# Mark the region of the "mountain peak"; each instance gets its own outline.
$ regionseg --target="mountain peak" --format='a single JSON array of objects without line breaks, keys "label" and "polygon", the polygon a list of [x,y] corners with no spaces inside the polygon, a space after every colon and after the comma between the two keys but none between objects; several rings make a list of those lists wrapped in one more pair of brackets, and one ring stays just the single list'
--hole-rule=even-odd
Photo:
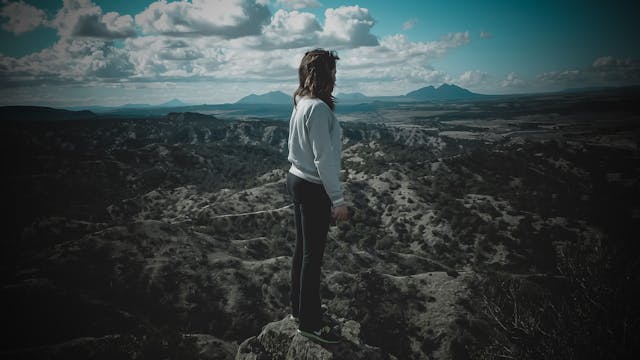
[{"label": "mountain peak", "polygon": [[436,88],[432,85],[407,93],[406,97],[412,98],[418,100],[455,100],[475,98],[483,96],[483,95],[474,93],[468,90],[453,84],[444,83]]},{"label": "mountain peak", "polygon": [[164,107],[175,107],[188,106],[189,104],[183,102],[176,98],[175,98],[171,100],[160,104],[157,106]]},{"label": "mountain peak", "polygon": [[438,90],[443,89],[450,89],[455,88],[462,89],[462,88],[456,85],[452,84],[443,83],[437,88]]},{"label": "mountain peak", "polygon": [[272,91],[261,95],[251,94],[237,101],[236,104],[292,104],[292,96],[288,95],[281,91]]}]

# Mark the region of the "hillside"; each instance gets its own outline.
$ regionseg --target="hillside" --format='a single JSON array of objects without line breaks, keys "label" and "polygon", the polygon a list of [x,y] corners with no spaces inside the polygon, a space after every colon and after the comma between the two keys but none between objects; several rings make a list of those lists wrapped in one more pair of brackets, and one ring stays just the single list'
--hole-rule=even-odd
[{"label": "hillside", "polygon": [[97,118],[96,114],[88,110],[74,111],[46,107],[32,106],[4,106],[0,108],[0,116],[3,120],[22,121],[54,121],[69,120],[88,119]]},{"label": "hillside", "polygon": [[[415,359],[568,358],[628,358],[636,352],[640,327],[637,288],[638,186],[638,95],[593,97],[586,95],[456,103],[428,103],[339,115],[344,132],[343,181],[347,198],[354,203],[352,218],[331,228],[323,265],[322,297],[330,315],[339,321],[345,348],[377,358]],[[8,180],[3,204],[7,225],[2,251],[1,313],[5,333],[0,344],[0,357],[24,359],[134,358],[139,359],[249,359],[284,350],[264,346],[289,346],[288,352],[311,348],[292,337],[288,314],[289,269],[294,235],[290,202],[282,186],[286,172],[287,123],[267,120],[233,121],[207,115],[181,112],[152,118],[3,123],[5,136],[3,164]],[[339,356],[332,348],[314,347],[316,356]]]}]

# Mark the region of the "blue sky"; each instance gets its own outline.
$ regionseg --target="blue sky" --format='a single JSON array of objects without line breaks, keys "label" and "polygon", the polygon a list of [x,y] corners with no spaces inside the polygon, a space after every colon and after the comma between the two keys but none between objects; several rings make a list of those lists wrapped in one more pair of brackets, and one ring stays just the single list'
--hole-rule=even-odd
[{"label": "blue sky", "polygon": [[589,86],[620,86],[640,83],[640,35],[635,20],[639,7],[631,1],[401,1],[257,0],[130,1],[66,0],[0,0],[0,105],[21,104],[60,106],[87,105],[118,105],[126,103],[160,103],[176,97],[188,103],[216,103],[233,102],[248,94],[279,90],[289,93],[296,89],[296,66],[305,50],[316,47],[336,49],[340,55],[336,89],[337,93],[360,92],[370,95],[398,95],[426,86],[453,83],[477,92],[494,94],[538,92]]}]

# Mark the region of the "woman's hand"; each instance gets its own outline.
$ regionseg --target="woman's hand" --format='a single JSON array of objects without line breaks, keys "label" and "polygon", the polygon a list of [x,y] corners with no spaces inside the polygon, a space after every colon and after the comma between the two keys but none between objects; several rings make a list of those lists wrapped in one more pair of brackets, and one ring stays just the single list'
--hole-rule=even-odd
[{"label": "woman's hand", "polygon": [[336,220],[347,220],[349,215],[348,209],[346,205],[344,205],[333,208],[333,218]]}]

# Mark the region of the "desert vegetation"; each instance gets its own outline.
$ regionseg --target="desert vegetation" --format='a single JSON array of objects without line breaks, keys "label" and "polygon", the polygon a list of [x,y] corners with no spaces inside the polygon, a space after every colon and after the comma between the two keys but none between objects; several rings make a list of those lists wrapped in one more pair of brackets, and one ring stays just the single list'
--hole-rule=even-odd
[{"label": "desert vegetation", "polygon": [[[637,351],[639,318],[637,243],[638,148],[637,99],[636,94],[481,101],[460,106],[454,103],[427,103],[381,111],[377,123],[366,121],[370,113],[350,114],[351,122],[344,122],[343,182],[348,199],[353,203],[351,220],[331,226],[324,262],[322,297],[332,315],[358,322],[364,342],[400,359],[450,359],[626,358]],[[128,358],[233,359],[241,341],[260,332],[265,325],[288,314],[289,265],[294,239],[290,201],[285,191],[287,123],[274,120],[224,120],[203,114],[178,113],[156,118],[20,122],[18,118],[4,123],[3,164],[9,184],[4,188],[9,225],[2,249],[2,316],[9,335],[3,338],[1,353],[14,358]]]}]

